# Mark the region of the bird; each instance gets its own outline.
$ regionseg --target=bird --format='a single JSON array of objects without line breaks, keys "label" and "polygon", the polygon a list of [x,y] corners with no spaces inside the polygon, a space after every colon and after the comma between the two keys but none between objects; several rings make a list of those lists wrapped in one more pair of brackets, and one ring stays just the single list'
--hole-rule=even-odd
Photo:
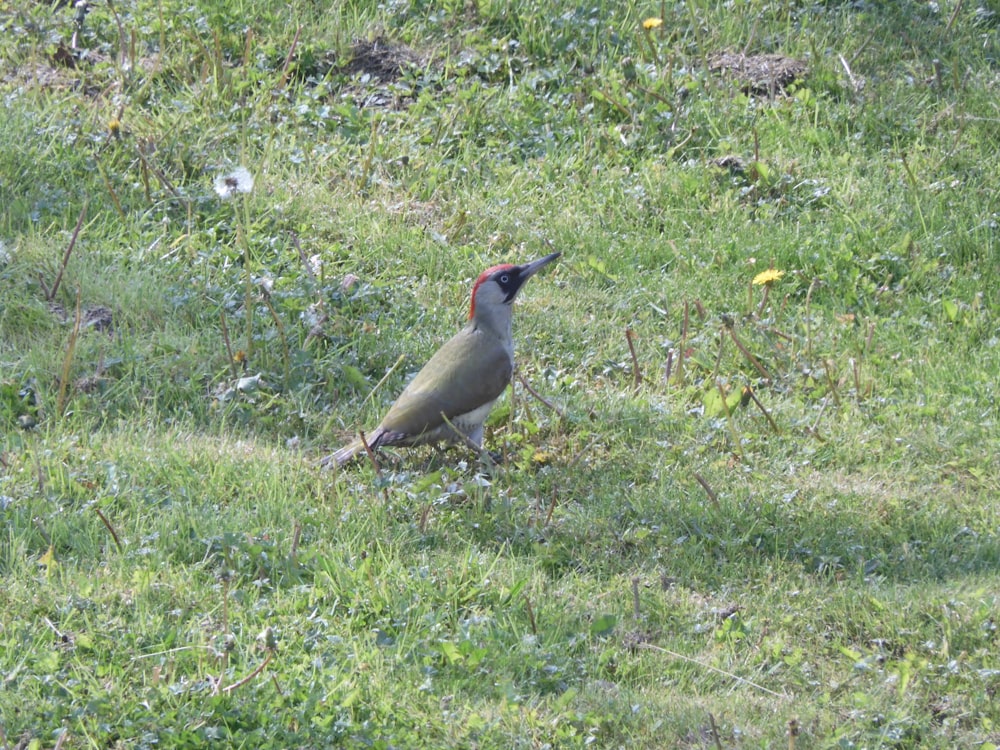
[{"label": "bird", "polygon": [[561,253],[555,252],[523,265],[506,264],[496,265],[482,272],[473,285],[468,320],[462,329],[438,349],[402,392],[375,429],[364,438],[360,434],[356,439],[321,460],[319,465],[341,467],[365,452],[365,442],[372,451],[385,446],[414,446],[440,443],[462,444],[481,452],[485,422],[494,404],[511,380],[514,366],[514,350],[512,332],[512,305],[518,293],[532,276],[559,257]]}]

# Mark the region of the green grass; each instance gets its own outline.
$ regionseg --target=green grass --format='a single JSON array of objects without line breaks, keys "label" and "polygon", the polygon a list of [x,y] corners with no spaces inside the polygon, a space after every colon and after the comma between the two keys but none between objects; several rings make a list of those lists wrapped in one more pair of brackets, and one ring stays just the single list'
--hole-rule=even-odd
[{"label": "green grass", "polygon": [[[0,612],[0,747],[721,747],[992,748],[999,745],[1000,437],[1000,276],[996,12],[990,3],[548,3],[189,3],[131,0],[95,5],[79,30],[70,7],[0,4]],[[495,262],[529,260],[555,250],[564,256],[521,294],[515,324],[520,372],[554,410],[517,385],[491,416],[486,443],[505,457],[489,475],[464,451],[405,450],[337,473],[318,471],[315,460],[379,418],[409,377],[461,323],[472,279]],[[782,54],[807,61],[809,72],[778,96],[753,95],[709,67],[719,51]],[[242,164],[255,176],[253,191],[223,202],[212,180]],[[399,58],[405,70],[391,83],[363,71]],[[750,282],[768,267],[784,272],[768,289]]]}]

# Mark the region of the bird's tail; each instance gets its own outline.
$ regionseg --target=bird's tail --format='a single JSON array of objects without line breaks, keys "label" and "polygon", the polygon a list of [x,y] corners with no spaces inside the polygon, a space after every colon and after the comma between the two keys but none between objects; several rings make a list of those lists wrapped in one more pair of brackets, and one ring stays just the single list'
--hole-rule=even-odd
[{"label": "bird's tail", "polygon": [[[357,457],[366,453],[365,444],[360,436],[335,452],[321,459],[319,463],[320,467],[324,468],[328,468],[332,466],[339,468],[350,462]],[[379,445],[378,441],[381,435],[381,431],[375,431],[368,439],[369,446],[374,449]]]}]

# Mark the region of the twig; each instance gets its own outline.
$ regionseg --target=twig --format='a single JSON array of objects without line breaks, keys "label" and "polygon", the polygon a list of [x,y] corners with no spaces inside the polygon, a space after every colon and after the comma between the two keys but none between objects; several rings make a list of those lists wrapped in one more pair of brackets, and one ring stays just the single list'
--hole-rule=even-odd
[{"label": "twig", "polygon": [[771,381],[772,379],[770,374],[757,359],[740,341],[736,335],[733,327],[728,327],[730,336],[740,351],[766,380]]},{"label": "twig", "polygon": [[710,729],[714,744],[715,744],[716,750],[723,750],[723,747],[714,715],[710,711],[708,714],[710,725]]},{"label": "twig", "polygon": [[552,403],[543,397],[536,391],[531,386],[521,374],[520,371],[515,371],[515,376],[517,379],[534,398],[554,412],[561,418],[565,418],[565,413]]},{"label": "twig", "polygon": [[633,367],[634,386],[637,390],[640,386],[642,381],[642,375],[639,366],[633,339],[635,335],[631,328],[626,327],[625,332],[626,339]]},{"label": "twig", "polygon": [[551,522],[555,508],[556,508],[558,500],[558,495],[555,487],[553,487],[552,498],[549,504],[545,520],[543,527],[547,527]]},{"label": "twig", "polygon": [[100,161],[98,153],[94,153],[94,160],[97,167],[98,171],[104,182],[107,190],[114,204],[119,215],[123,220],[127,219],[127,215],[122,207],[116,192],[113,187]]},{"label": "twig", "polygon": [[694,664],[742,683],[775,697],[789,700],[791,696],[773,691],[759,684],[747,679],[695,659],[656,645],[648,643],[641,643],[639,648],[657,651],[678,659]]},{"label": "twig", "polygon": [[633,600],[633,615],[636,620],[642,619],[641,618],[639,590],[640,578],[636,576],[631,579],[631,584]]},{"label": "twig", "polygon": [[284,63],[281,76],[276,90],[280,91],[284,89],[287,83],[290,66],[299,40],[302,28],[300,24],[297,28]]},{"label": "twig", "polygon": [[746,392],[762,413],[764,415],[775,434],[780,434],[780,430],[777,424],[757,397],[752,387],[748,385],[746,387]]},{"label": "twig", "polygon": [[634,119],[633,113],[623,104],[599,87],[595,87],[594,91],[600,95],[604,100],[611,104],[623,114],[630,119]]},{"label": "twig", "polygon": [[819,422],[831,400],[827,398],[824,398],[820,409],[814,422],[807,431],[814,436],[819,437],[817,429]]},{"label": "twig", "polygon": [[113,539],[119,552],[122,552],[122,545],[116,532],[109,521],[100,508],[95,505],[94,507],[97,514],[112,536]]},{"label": "twig", "polygon": [[664,385],[668,385],[671,374],[675,349],[670,349],[667,353],[666,361],[664,367],[663,381]]},{"label": "twig", "polygon": [[147,159],[141,148],[137,146],[136,151],[139,158],[142,163],[176,199],[184,201],[182,197],[166,176],[150,163]]},{"label": "twig", "polygon": [[872,41],[882,33],[882,29],[878,27],[875,27],[872,32],[862,43],[854,53],[850,56],[850,62],[854,63],[865,50]]},{"label": "twig", "polygon": [[833,380],[832,373],[831,375],[832,366],[830,361],[826,361],[824,364],[824,371],[827,380],[829,391],[832,396],[836,406],[840,408],[841,404],[837,387]]},{"label": "twig", "polygon": [[595,436],[576,454],[569,464],[567,468],[570,472],[572,470],[591,447],[598,442],[599,438]]},{"label": "twig", "polygon": [[526,594],[524,600],[532,633],[536,636],[538,632],[536,620],[530,600]]},{"label": "twig", "polygon": [[275,673],[271,673],[271,678],[277,692],[279,696],[284,697],[284,693],[280,687]]},{"label": "twig", "polygon": [[261,673],[267,667],[273,656],[273,651],[269,649],[263,662],[248,675],[234,683],[223,688],[222,691],[227,693],[231,692],[248,683]]},{"label": "twig", "polygon": [[868,332],[865,343],[864,352],[871,352],[871,347],[876,325],[874,321],[869,321],[869,327]]},{"label": "twig", "polygon": [[232,377],[234,380],[238,377],[238,373],[227,325],[224,308],[220,308],[220,314],[221,328],[226,349],[229,364]]},{"label": "twig", "polygon": [[308,276],[314,281],[316,281],[316,275],[303,250],[299,241],[298,235],[293,232],[291,236],[292,243],[298,254],[301,263]]},{"label": "twig", "polygon": [[950,32],[956,20],[956,19],[962,8],[964,0],[957,0],[954,10],[946,26],[945,32]]},{"label": "twig", "polygon": [[721,508],[717,495],[705,479],[698,473],[694,472],[693,474],[695,478],[702,487],[717,510],[720,510]]},{"label": "twig", "polygon": [[795,342],[792,336],[781,331],[772,326],[768,328],[769,332],[783,339],[788,342]]},{"label": "twig", "polygon": [[57,275],[53,284],[46,296],[46,301],[50,302],[54,299],[59,287],[70,257],[82,228],[87,212],[89,201],[85,201],[68,245],[64,253]]}]

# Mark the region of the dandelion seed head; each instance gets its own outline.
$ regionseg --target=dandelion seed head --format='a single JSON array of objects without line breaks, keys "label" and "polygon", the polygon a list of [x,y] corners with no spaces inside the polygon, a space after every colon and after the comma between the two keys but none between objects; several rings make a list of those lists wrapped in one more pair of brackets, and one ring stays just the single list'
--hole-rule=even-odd
[{"label": "dandelion seed head", "polygon": [[254,181],[253,177],[247,169],[243,167],[239,167],[229,173],[217,176],[214,181],[214,188],[216,192],[221,198],[225,200],[230,198],[237,193],[250,193],[254,185]]}]

